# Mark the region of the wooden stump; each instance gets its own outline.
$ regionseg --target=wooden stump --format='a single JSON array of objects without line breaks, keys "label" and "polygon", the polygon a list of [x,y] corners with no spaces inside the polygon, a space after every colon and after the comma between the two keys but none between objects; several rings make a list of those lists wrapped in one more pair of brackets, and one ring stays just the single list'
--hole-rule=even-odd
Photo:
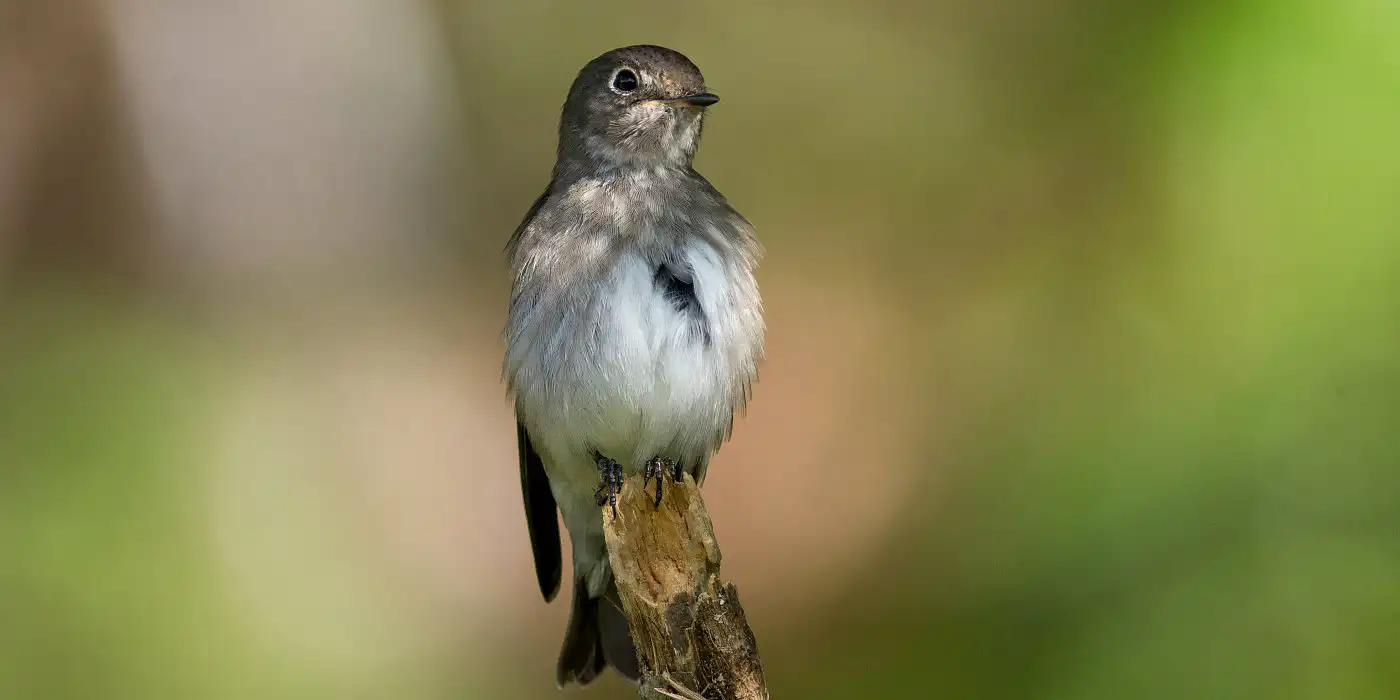
[{"label": "wooden stump", "polygon": [[755,638],[749,627],[734,585],[723,583],[719,577],[721,556],[709,516],[694,480],[687,473],[683,484],[666,479],[661,507],[654,507],[654,482],[644,489],[641,475],[626,479],[617,500],[616,517],[610,505],[603,506],[605,533],[611,567],[642,667],[641,697],[648,698],[681,698],[685,700],[756,700],[769,698]]}]

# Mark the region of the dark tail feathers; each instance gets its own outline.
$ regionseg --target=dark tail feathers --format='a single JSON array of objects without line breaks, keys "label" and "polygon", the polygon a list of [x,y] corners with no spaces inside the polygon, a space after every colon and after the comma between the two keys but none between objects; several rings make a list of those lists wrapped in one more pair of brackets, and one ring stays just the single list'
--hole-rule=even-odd
[{"label": "dark tail feathers", "polygon": [[630,681],[637,682],[640,677],[639,665],[615,585],[611,580],[602,598],[589,598],[587,591],[586,580],[575,577],[573,588],[573,600],[568,626],[558,661],[556,680],[561,688],[571,681],[583,685],[591,683],[609,664]]}]

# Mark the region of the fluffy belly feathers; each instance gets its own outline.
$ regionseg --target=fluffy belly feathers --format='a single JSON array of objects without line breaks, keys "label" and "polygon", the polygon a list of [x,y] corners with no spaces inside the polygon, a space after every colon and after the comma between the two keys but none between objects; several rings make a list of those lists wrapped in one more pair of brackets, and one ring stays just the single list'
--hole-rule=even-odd
[{"label": "fluffy belly feathers", "polygon": [[567,361],[549,369],[548,380],[535,387],[520,387],[530,395],[524,405],[533,433],[544,439],[546,451],[568,460],[595,450],[622,463],[625,470],[636,471],[650,457],[665,456],[686,461],[698,459],[714,451],[730,426],[736,403],[742,400],[761,346],[761,324],[756,313],[756,287],[749,273],[724,266],[710,249],[698,245],[680,259],[690,277],[687,287],[692,308],[679,304],[658,275],[658,266],[638,254],[621,256],[597,293],[591,313],[575,316],[562,328],[563,342],[576,344]]},{"label": "fluffy belly feathers", "polygon": [[624,463],[624,467],[634,469],[651,456],[691,457],[712,450],[718,433],[727,425],[732,400],[734,372],[728,365],[721,342],[711,331],[711,318],[697,319],[668,299],[655,282],[656,270],[638,256],[621,260],[604,294],[598,316],[598,352],[591,362],[577,364],[583,371],[572,373],[573,411],[563,419],[572,425],[566,432],[589,443],[594,449]]}]

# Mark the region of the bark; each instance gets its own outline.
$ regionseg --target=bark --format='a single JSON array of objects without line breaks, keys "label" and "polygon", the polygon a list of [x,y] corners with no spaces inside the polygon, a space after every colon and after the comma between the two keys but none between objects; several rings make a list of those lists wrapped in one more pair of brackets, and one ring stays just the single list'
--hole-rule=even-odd
[{"label": "bark", "polygon": [[766,700],[769,696],[754,635],[748,624],[735,587],[720,580],[720,553],[711,522],[693,477],[686,474],[684,484],[665,479],[661,507],[654,506],[655,481],[645,489],[641,475],[626,479],[617,500],[616,515],[610,505],[603,506],[606,540],[612,569],[643,672],[641,695],[645,698],[682,698],[686,700]]}]

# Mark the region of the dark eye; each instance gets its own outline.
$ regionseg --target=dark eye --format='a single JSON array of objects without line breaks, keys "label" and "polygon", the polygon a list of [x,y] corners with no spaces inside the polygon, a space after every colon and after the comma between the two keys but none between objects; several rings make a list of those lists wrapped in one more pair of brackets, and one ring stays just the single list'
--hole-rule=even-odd
[{"label": "dark eye", "polygon": [[636,74],[632,71],[627,69],[622,69],[616,74],[613,81],[613,86],[617,91],[625,93],[636,90],[638,86],[638,79]]}]

